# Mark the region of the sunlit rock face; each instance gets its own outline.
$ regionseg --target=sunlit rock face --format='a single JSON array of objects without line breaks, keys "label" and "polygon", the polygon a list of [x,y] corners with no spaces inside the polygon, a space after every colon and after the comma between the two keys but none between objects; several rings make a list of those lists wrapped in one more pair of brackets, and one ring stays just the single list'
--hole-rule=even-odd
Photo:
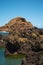
[{"label": "sunlit rock face", "polygon": [[[18,25],[19,26],[23,26],[23,28],[29,27],[27,28],[32,28],[33,26],[31,23],[24,18],[20,17],[16,17],[18,18],[14,18],[9,21],[9,23],[5,24],[5,26],[0,27],[0,31],[11,31],[11,29],[18,28]],[[20,28],[22,27],[19,27]],[[25,27],[25,26],[26,26],[26,27]]]}]

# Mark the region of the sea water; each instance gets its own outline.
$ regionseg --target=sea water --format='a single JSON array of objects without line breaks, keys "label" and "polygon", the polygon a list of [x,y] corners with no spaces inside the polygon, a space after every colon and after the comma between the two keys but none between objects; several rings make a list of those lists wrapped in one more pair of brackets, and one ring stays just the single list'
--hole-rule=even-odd
[{"label": "sea water", "polygon": [[8,35],[10,33],[5,31],[0,31],[0,35]]},{"label": "sea water", "polygon": [[4,52],[4,48],[0,48],[0,65],[21,65],[22,59],[23,58],[16,58],[18,59],[14,58],[5,57]]},{"label": "sea water", "polygon": [[[12,58],[9,57],[5,57],[4,53],[5,49],[4,48],[0,48],[0,65],[21,65],[21,63],[23,58],[18,58],[17,59],[15,58],[10,57]],[[5,35],[5,36],[9,34],[9,32],[1,31],[0,30],[0,35]]]}]

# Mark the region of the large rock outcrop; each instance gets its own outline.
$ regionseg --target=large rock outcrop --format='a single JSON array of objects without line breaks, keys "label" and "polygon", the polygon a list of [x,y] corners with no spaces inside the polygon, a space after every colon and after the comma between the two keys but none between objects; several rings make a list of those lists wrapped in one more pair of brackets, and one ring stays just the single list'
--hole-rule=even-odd
[{"label": "large rock outcrop", "polygon": [[[17,27],[20,27],[20,26],[23,28],[22,26],[25,26],[26,25],[26,27],[25,27],[26,28],[26,27],[29,27],[30,28],[30,27],[33,27],[33,25],[30,22],[27,22],[25,18],[22,18],[22,17],[17,17],[17,18],[15,18],[9,21],[9,23],[5,24],[5,26],[0,27],[0,31],[3,31],[4,30],[4,31],[12,31],[10,29],[12,28],[13,29]],[[21,26],[22,25],[22,26]]]},{"label": "large rock outcrop", "polygon": [[[6,44],[5,42],[5,54],[8,55],[14,55],[16,51],[17,54],[22,54],[20,53],[25,54],[26,54],[26,56],[23,60],[21,65],[43,65],[43,38],[39,35],[41,35],[38,28],[34,27],[31,23],[27,21],[23,18],[19,17],[18,17],[14,19],[12,19],[8,24],[7,23],[4,27],[0,28],[0,30],[4,29],[3,30],[9,31],[9,34],[5,40]],[[4,28],[5,26],[5,30]]]}]

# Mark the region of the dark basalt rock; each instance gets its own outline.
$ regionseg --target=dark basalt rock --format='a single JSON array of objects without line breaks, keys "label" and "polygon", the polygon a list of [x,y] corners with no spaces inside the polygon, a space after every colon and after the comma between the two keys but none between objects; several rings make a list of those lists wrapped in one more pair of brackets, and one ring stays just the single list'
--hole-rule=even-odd
[{"label": "dark basalt rock", "polygon": [[6,47],[8,51],[12,54],[15,52],[17,52],[20,48],[19,44],[17,42],[13,44],[11,42],[7,42]]}]

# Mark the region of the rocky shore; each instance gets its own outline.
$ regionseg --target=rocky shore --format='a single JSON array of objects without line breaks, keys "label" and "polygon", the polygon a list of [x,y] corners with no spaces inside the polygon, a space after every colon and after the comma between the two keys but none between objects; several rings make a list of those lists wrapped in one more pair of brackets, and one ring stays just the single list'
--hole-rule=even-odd
[{"label": "rocky shore", "polygon": [[[24,54],[27,56],[22,60],[22,64],[20,65],[43,65],[43,30],[39,29],[38,28],[33,26],[30,22],[26,21],[25,18],[18,17],[16,18],[11,20],[9,23],[2,27],[0,27],[0,30],[8,31],[9,33],[9,35],[6,35],[8,36],[3,38],[5,45],[4,43],[5,49],[5,55],[14,55],[15,53],[18,54]],[[5,28],[5,29],[4,30],[4,28]]]}]

